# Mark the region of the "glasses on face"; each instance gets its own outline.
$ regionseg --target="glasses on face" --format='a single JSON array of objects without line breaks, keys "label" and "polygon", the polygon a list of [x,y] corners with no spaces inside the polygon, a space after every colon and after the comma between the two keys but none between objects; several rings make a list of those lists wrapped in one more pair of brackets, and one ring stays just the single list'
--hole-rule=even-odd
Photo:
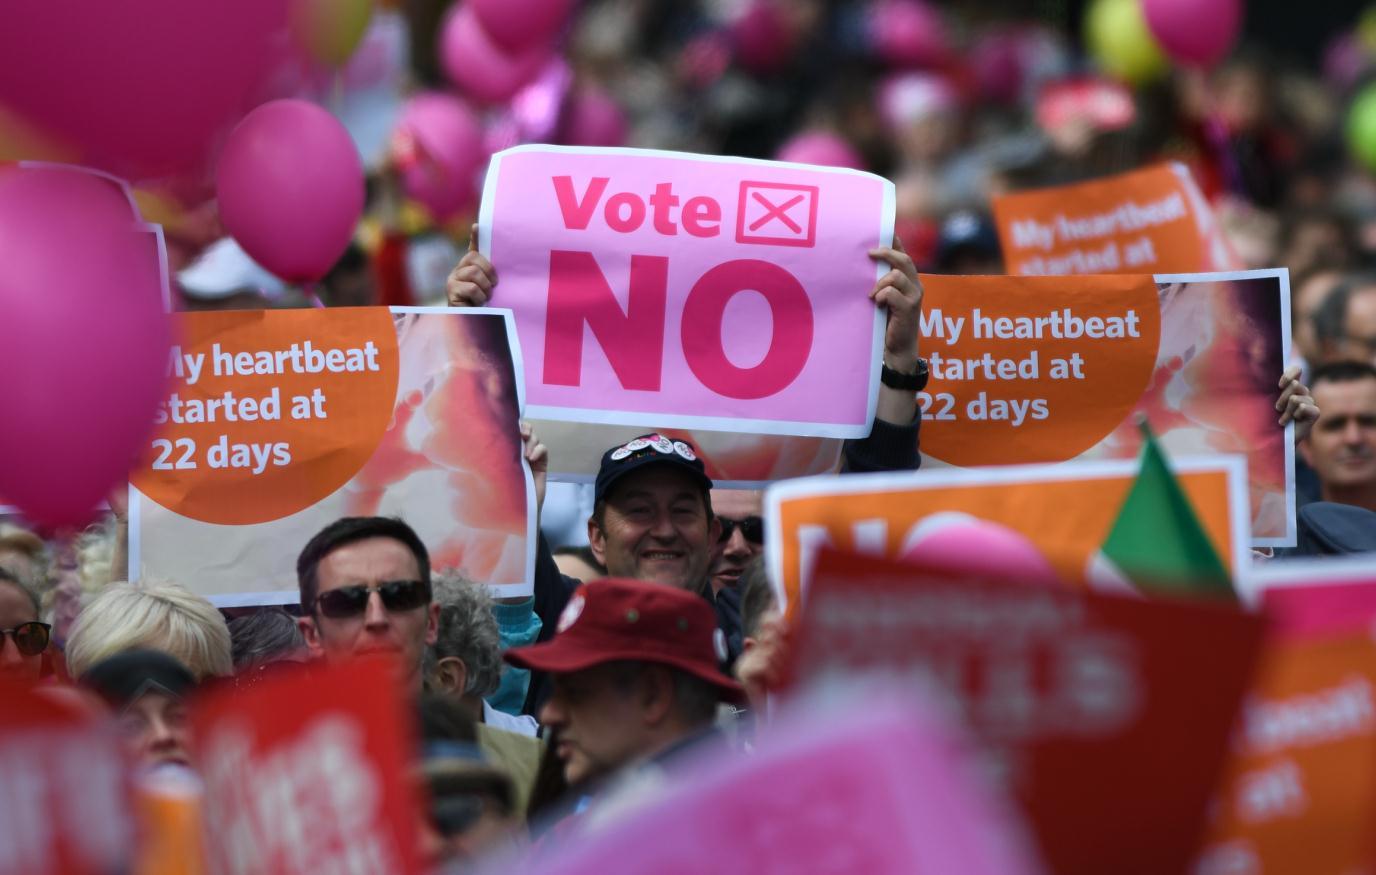
[{"label": "glasses on face", "polygon": [[41,622],[33,621],[20,624],[9,629],[0,630],[0,648],[3,647],[4,636],[8,635],[13,639],[17,649],[22,655],[33,656],[42,653],[49,643],[51,626]]},{"label": "glasses on face", "polygon": [[343,587],[321,593],[316,597],[315,607],[323,616],[334,619],[355,617],[365,612],[371,592],[377,591],[384,606],[390,612],[400,612],[413,610],[425,606],[431,599],[430,587],[422,580],[405,580],[384,582],[373,586],[357,585]]},{"label": "glasses on face", "polygon": [[734,520],[719,516],[722,528],[718,543],[726,543],[738,527],[745,540],[756,545],[762,545],[764,538],[764,523],[761,517],[752,515],[740,520]]}]

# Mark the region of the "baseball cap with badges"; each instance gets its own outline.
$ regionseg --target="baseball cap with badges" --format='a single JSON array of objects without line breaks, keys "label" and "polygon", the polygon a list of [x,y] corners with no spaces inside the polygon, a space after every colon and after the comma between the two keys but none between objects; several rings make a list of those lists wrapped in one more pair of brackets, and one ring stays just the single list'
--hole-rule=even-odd
[{"label": "baseball cap with badges", "polygon": [[742,701],[743,688],[718,670],[717,624],[714,610],[701,596],[664,584],[626,579],[610,578],[585,583],[574,592],[558,621],[556,635],[545,643],[509,650],[503,658],[516,667],[558,674],[575,672],[613,661],[636,661],[663,664],[695,676],[719,688],[722,699],[732,703]]},{"label": "baseball cap with badges", "polygon": [[705,466],[692,445],[682,440],[674,440],[658,433],[650,433],[636,438],[626,443],[608,450],[603,454],[595,484],[595,501],[600,502],[607,496],[613,486],[629,473],[651,465],[669,465],[684,471],[705,490],[710,490],[714,484],[707,475]]}]

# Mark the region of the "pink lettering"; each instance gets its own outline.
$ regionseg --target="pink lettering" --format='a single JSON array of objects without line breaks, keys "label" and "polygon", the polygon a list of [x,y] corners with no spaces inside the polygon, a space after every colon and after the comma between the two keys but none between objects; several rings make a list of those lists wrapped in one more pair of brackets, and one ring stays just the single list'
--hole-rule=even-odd
[{"label": "pink lettering", "polygon": [[[810,301],[801,283],[785,269],[762,260],[742,259],[724,263],[711,269],[698,280],[686,299],[682,322],[682,345],[687,364],[703,385],[723,396],[740,399],[757,399],[776,394],[786,388],[799,376],[811,353],[813,334],[813,315]],[[733,296],[744,290],[755,290],[766,298],[772,311],[773,325],[770,347],[760,363],[750,368],[737,368],[726,356],[722,346],[722,324],[726,306]]]},{"label": "pink lettering", "polygon": [[679,203],[679,198],[672,193],[672,183],[661,183],[656,186],[655,192],[650,198],[650,203],[653,208],[653,221],[655,230],[662,235],[671,236],[677,236],[677,229],[670,211]]},{"label": "pink lettering", "polygon": [[[634,194],[622,192],[615,195],[608,199],[605,208],[605,219],[608,226],[613,230],[623,233],[628,233],[637,230],[643,223],[646,211],[644,202]],[[623,215],[622,207],[627,207],[628,211]]]},{"label": "pink lettering", "polygon": [[684,206],[681,219],[683,227],[691,236],[706,237],[716,236],[719,232],[721,217],[721,209],[719,203],[711,198],[698,196],[689,199]]},{"label": "pink lettering", "polygon": [[590,182],[581,201],[575,195],[571,176],[552,177],[556,196],[565,227],[571,230],[586,230],[597,206],[609,182],[608,177],[594,177]]},{"label": "pink lettering", "polygon": [[589,327],[624,389],[658,391],[661,384],[668,264],[667,257],[635,255],[631,256],[628,304],[624,312],[591,252],[553,250],[550,257],[550,273],[544,349],[544,383],[553,385],[580,386],[585,322]]}]

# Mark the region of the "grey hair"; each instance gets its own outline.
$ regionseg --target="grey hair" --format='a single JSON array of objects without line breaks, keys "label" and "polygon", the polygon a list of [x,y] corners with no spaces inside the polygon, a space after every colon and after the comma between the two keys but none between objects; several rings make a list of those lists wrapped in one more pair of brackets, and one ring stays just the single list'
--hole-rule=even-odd
[{"label": "grey hair", "polygon": [[238,617],[228,622],[231,641],[232,660],[236,671],[259,664],[268,663],[297,651],[306,644],[294,618],[281,608],[265,608],[245,616]]},{"label": "grey hair", "polygon": [[437,642],[426,650],[426,675],[432,674],[441,659],[456,658],[462,660],[467,669],[466,687],[461,694],[465,696],[486,697],[496,692],[500,683],[502,665],[500,632],[493,610],[493,602],[486,589],[464,577],[454,569],[436,573],[432,581],[433,599],[440,607]]}]

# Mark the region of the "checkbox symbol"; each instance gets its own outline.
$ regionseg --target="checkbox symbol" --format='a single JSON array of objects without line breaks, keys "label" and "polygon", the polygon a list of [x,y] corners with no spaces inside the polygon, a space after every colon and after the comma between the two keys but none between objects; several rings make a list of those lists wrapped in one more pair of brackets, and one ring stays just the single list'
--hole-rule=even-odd
[{"label": "checkbox symbol", "polygon": [[819,191],[817,186],[811,186],[743,180],[740,184],[736,234],[737,243],[809,247],[815,246]]}]

